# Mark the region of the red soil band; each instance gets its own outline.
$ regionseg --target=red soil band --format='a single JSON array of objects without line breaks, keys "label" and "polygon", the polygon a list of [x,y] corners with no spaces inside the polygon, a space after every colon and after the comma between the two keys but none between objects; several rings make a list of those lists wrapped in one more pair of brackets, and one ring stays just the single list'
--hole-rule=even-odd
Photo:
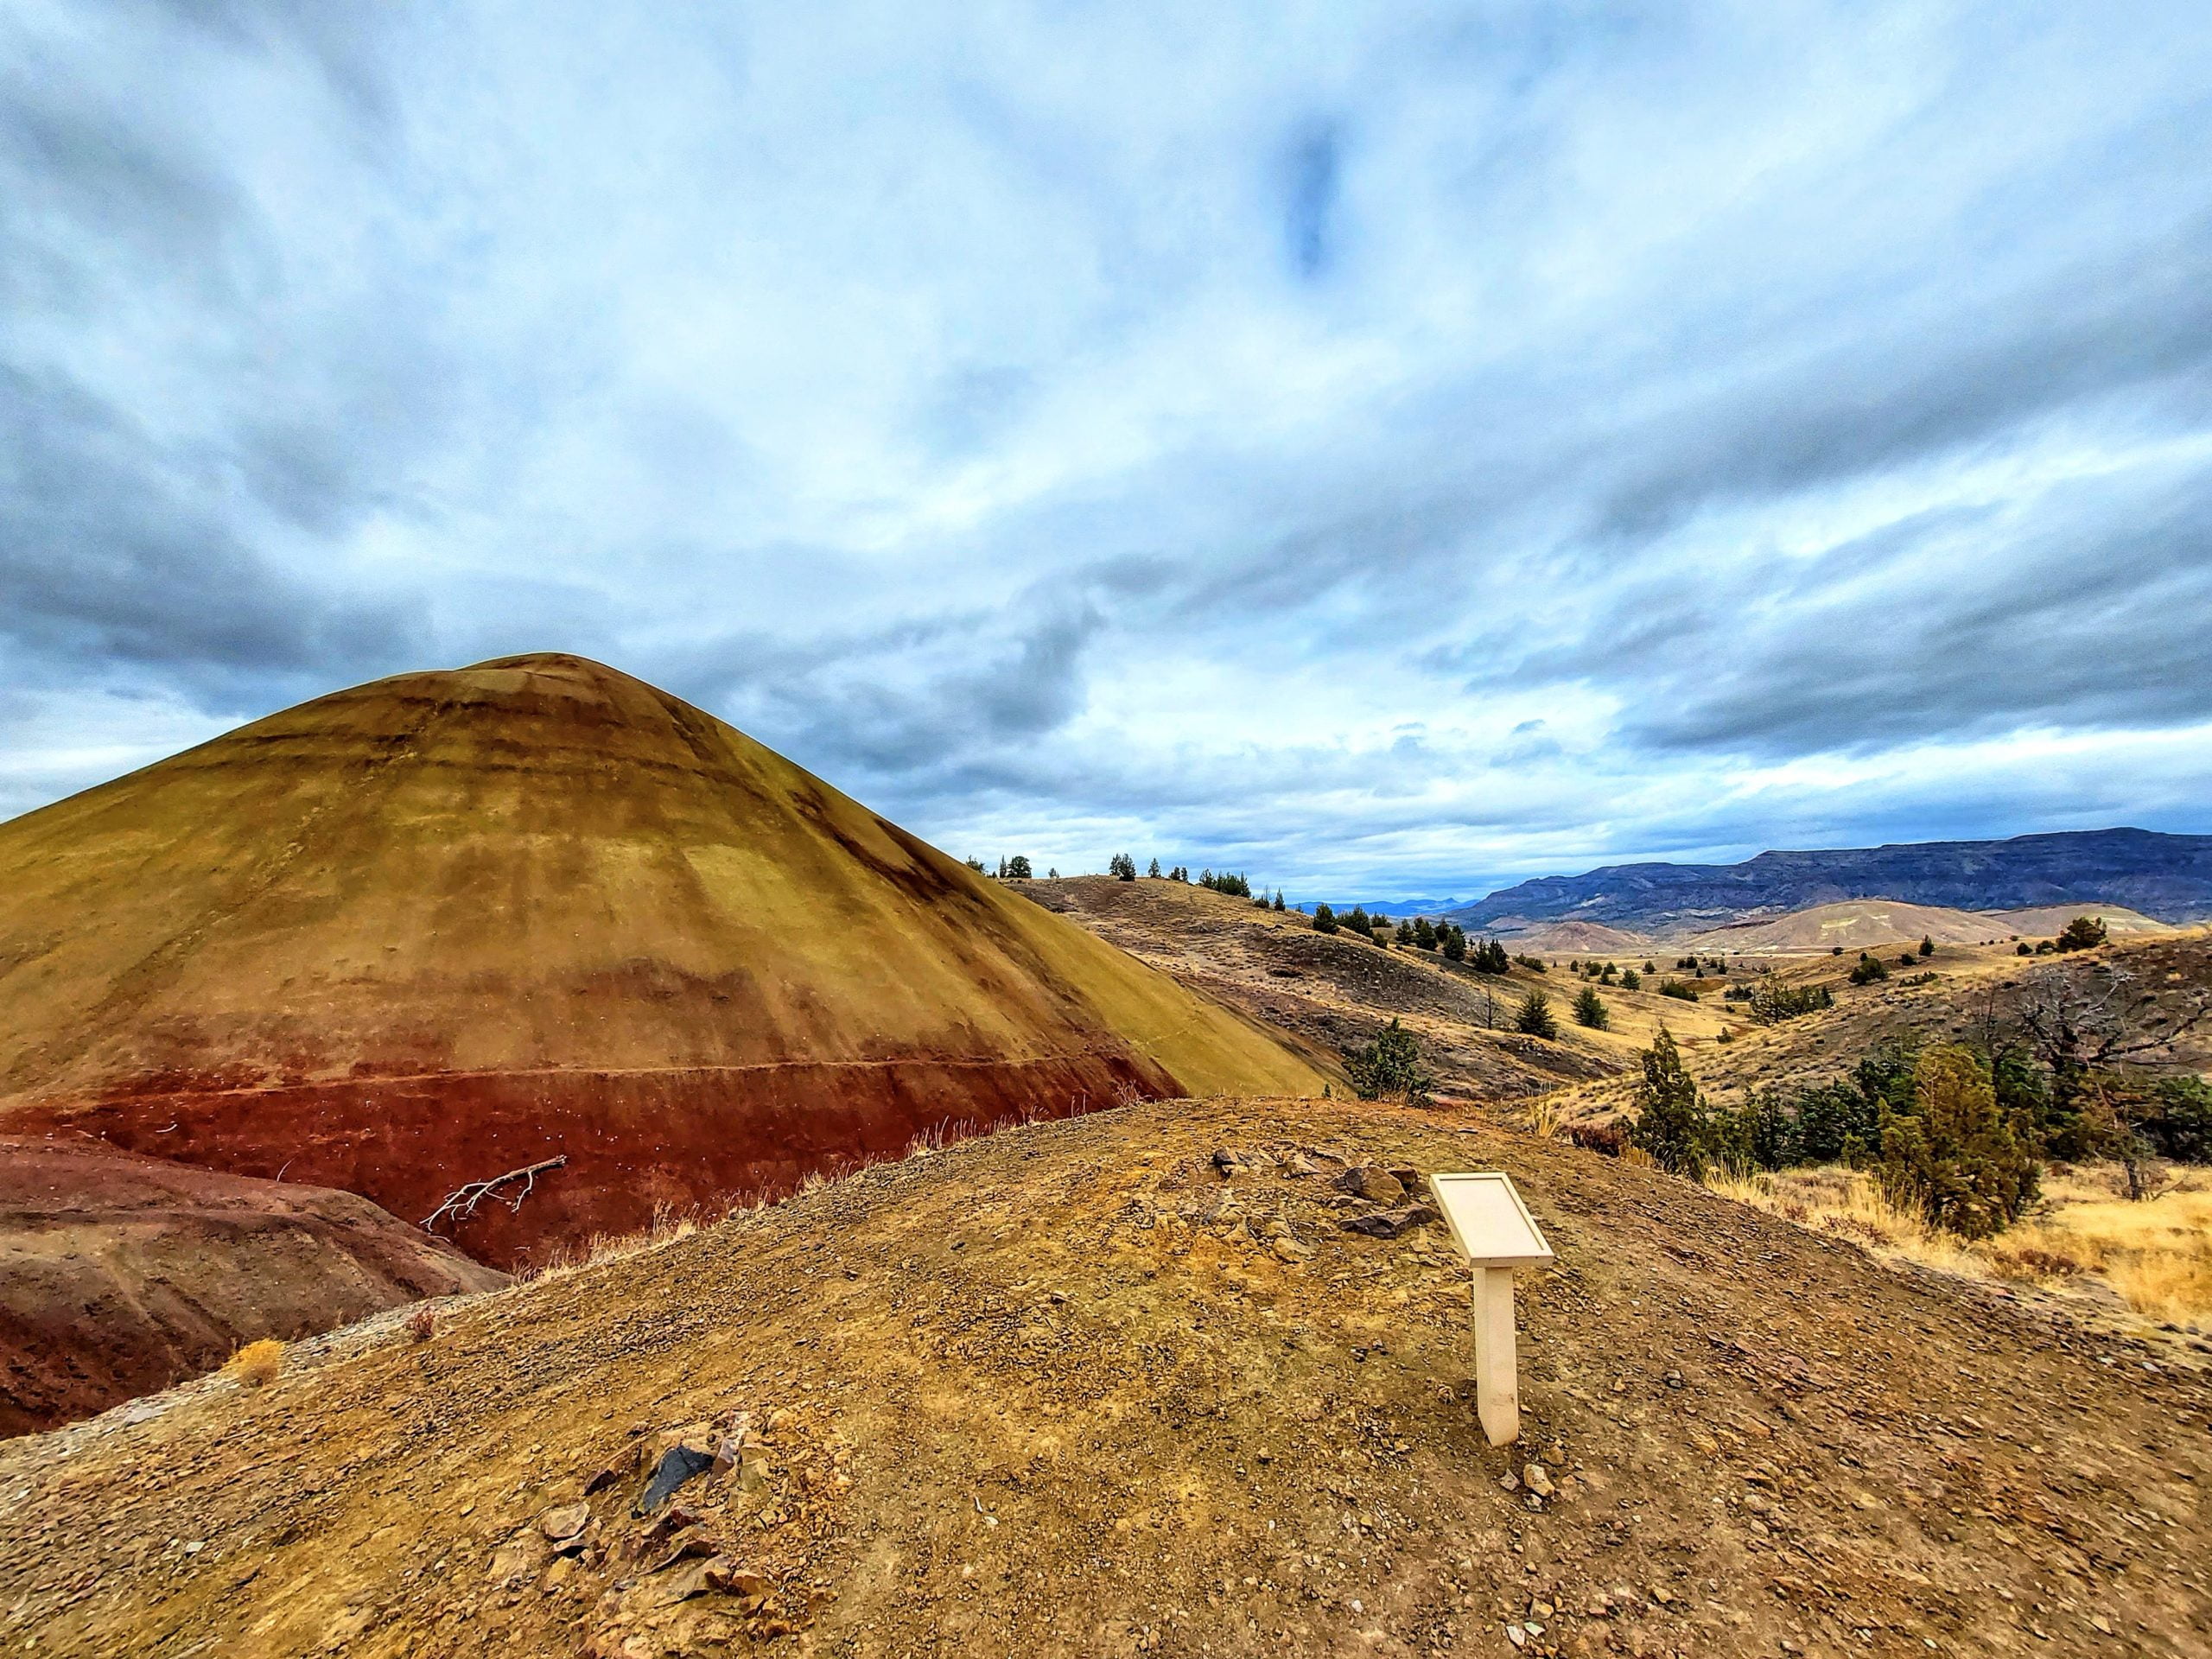
[{"label": "red soil band", "polygon": [[543,1261],[558,1247],[645,1228],[664,1205],[679,1211],[791,1192],[810,1173],[833,1174],[905,1152],[916,1136],[1020,1119],[1071,1116],[1133,1098],[1166,1098],[1185,1092],[1164,1069],[1128,1053],[1098,1053],[1021,1062],[929,1060],[643,1071],[461,1073],[342,1080],[251,1090],[198,1089],[28,1109],[10,1119],[20,1134],[66,1126],[130,1151],[239,1175],[276,1178],[356,1192],[411,1224],[427,1218],[455,1188],[560,1155],[567,1166],[542,1176],[518,1210],[488,1198],[463,1224],[440,1228],[475,1259],[508,1268]]}]

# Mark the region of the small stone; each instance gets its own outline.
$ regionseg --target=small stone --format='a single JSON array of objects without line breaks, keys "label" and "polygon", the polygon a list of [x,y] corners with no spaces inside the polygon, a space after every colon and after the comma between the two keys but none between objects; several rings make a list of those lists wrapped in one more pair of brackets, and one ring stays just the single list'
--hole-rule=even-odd
[{"label": "small stone", "polygon": [[1540,1463],[1531,1462],[1526,1465],[1522,1471],[1522,1478],[1530,1491],[1539,1496],[1548,1497],[1554,1495],[1555,1489],[1548,1473]]},{"label": "small stone", "polygon": [[589,1505],[581,1502],[550,1508],[540,1517],[539,1529],[546,1538],[557,1543],[575,1537],[582,1532],[591,1518]]},{"label": "small stone", "polygon": [[1405,1198],[1405,1185],[1387,1170],[1373,1166],[1358,1166],[1348,1170],[1339,1184],[1346,1191],[1370,1202],[1384,1205],[1395,1205]]},{"label": "small stone", "polygon": [[1269,1247],[1272,1254],[1285,1263],[1295,1263],[1309,1257],[1313,1253],[1309,1247],[1304,1246],[1287,1237],[1277,1236],[1271,1240]]},{"label": "small stone", "polygon": [[1681,1389],[1685,1386],[1684,1380],[1679,1370],[1670,1370],[1664,1373],[1663,1381],[1668,1389]]},{"label": "small stone", "polygon": [[1509,1493],[1520,1490],[1520,1479],[1512,1471],[1509,1471],[1501,1477],[1499,1485]]},{"label": "small stone", "polygon": [[1505,1627],[1505,1634],[1510,1642],[1517,1649],[1525,1646],[1527,1640],[1526,1633],[1519,1624],[1510,1624]]},{"label": "small stone", "polygon": [[2088,1620],[2089,1624],[2101,1634],[2110,1636],[2113,1634],[2113,1627],[2101,1615],[2091,1615]]}]

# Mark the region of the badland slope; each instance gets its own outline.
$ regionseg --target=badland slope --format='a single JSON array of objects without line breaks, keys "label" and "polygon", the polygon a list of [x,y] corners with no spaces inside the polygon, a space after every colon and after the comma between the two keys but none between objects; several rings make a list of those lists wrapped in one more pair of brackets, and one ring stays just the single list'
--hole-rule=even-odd
[{"label": "badland slope", "polygon": [[558,1157],[519,1208],[482,1203],[455,1236],[479,1259],[509,1265],[552,1244],[642,1226],[656,1210],[790,1187],[810,1173],[893,1152],[939,1124],[1076,1111],[1121,1098],[1261,1090],[1319,1093],[1324,1079],[1259,1028],[976,874],[728,726],[639,680],[575,657],[539,655],[394,677],[318,699],[0,827],[0,1128],[80,1130],[124,1148],[213,1169],[342,1187],[416,1221],[461,1185]]},{"label": "badland slope", "polygon": [[1573,1026],[1560,1001],[1557,1041],[1528,1036],[1511,1029],[1516,1007],[1531,990],[1571,998],[1573,988],[1516,968],[1510,976],[1489,976],[1451,963],[1436,952],[1376,945],[1347,931],[1318,934],[1305,914],[1263,910],[1247,900],[1172,880],[1086,876],[1016,883],[1016,889],[1193,988],[1274,1028],[1321,1065],[1338,1068],[1342,1053],[1366,1044],[1394,1018],[1414,1033],[1442,1093],[1467,1101],[1504,1101],[1618,1071],[1630,1061],[1639,1023],[1630,1007],[1653,1000],[1626,995],[1619,1030],[1592,1033]]},{"label": "badland slope", "polygon": [[1972,911],[2099,905],[2127,908],[2162,921],[2177,924],[2212,916],[2212,836],[2169,835],[2129,829],[2019,836],[2010,840],[1894,844],[1874,849],[1768,852],[1730,867],[1649,863],[1600,868],[1580,875],[1535,879],[1493,893],[1450,914],[1473,932],[1506,918],[1522,926],[1576,919],[1670,938],[1732,922],[1848,899],[1880,899]]},{"label": "badland slope", "polygon": [[251,1339],[292,1339],[418,1299],[493,1289],[507,1279],[351,1192],[227,1175],[122,1153],[92,1141],[0,1136],[0,1435],[17,1434],[87,1415],[207,1370]]},{"label": "badland slope", "polygon": [[[428,1343],[372,1326],[260,1390],[218,1377],[86,1425],[0,1446],[0,1643],[89,1656],[200,1652],[374,1656],[801,1654],[1651,1654],[2202,1652],[2212,1640],[2210,1389],[2201,1375],[1936,1278],[1884,1271],[1859,1251],[1657,1173],[1449,1116],[1313,1100],[1148,1103],[1014,1129],[862,1174],[645,1253],[483,1297],[447,1313]],[[1361,1169],[1508,1169],[1559,1255],[1521,1287],[1522,1441],[1490,1448],[1471,1402],[1468,1282],[1441,1238]],[[732,1445],[649,1518],[634,1513],[664,1447]]]}]

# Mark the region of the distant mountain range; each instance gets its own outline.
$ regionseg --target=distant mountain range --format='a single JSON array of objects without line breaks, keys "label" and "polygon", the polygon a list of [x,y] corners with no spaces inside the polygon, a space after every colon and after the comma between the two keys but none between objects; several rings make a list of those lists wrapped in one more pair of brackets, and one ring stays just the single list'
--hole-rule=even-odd
[{"label": "distant mountain range", "polygon": [[1735,865],[1629,864],[1526,881],[1446,913],[1470,930],[1573,921],[1662,936],[1847,899],[1885,899],[1973,912],[2094,902],[2120,906],[2172,924],[2212,918],[2212,836],[2117,830],[2024,836],[2006,840],[1905,843],[1862,849],[1766,852]]}]

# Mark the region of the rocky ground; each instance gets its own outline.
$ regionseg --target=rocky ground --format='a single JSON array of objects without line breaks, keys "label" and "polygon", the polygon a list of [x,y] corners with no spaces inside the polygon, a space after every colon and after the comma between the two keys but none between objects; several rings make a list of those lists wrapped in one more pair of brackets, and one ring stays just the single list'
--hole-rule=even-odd
[{"label": "rocky ground", "polygon": [[[2041,1318],[1955,1282],[1879,1270],[1857,1250],[1655,1173],[1465,1119],[1338,1102],[1153,1103],[1011,1131],[863,1174],[642,1255],[450,1306],[422,1342],[394,1319],[318,1344],[266,1389],[211,1380],[60,1433],[0,1446],[0,1649],[75,1655],[874,1654],[2203,1653],[2212,1643],[2211,1385],[2190,1364]],[[1523,1440],[1487,1446],[1471,1402],[1467,1277],[1419,1203],[1421,1175],[1468,1166],[1512,1172],[1559,1256],[1522,1287]],[[650,1475],[697,1464],[696,1475],[642,1515]]]}]

